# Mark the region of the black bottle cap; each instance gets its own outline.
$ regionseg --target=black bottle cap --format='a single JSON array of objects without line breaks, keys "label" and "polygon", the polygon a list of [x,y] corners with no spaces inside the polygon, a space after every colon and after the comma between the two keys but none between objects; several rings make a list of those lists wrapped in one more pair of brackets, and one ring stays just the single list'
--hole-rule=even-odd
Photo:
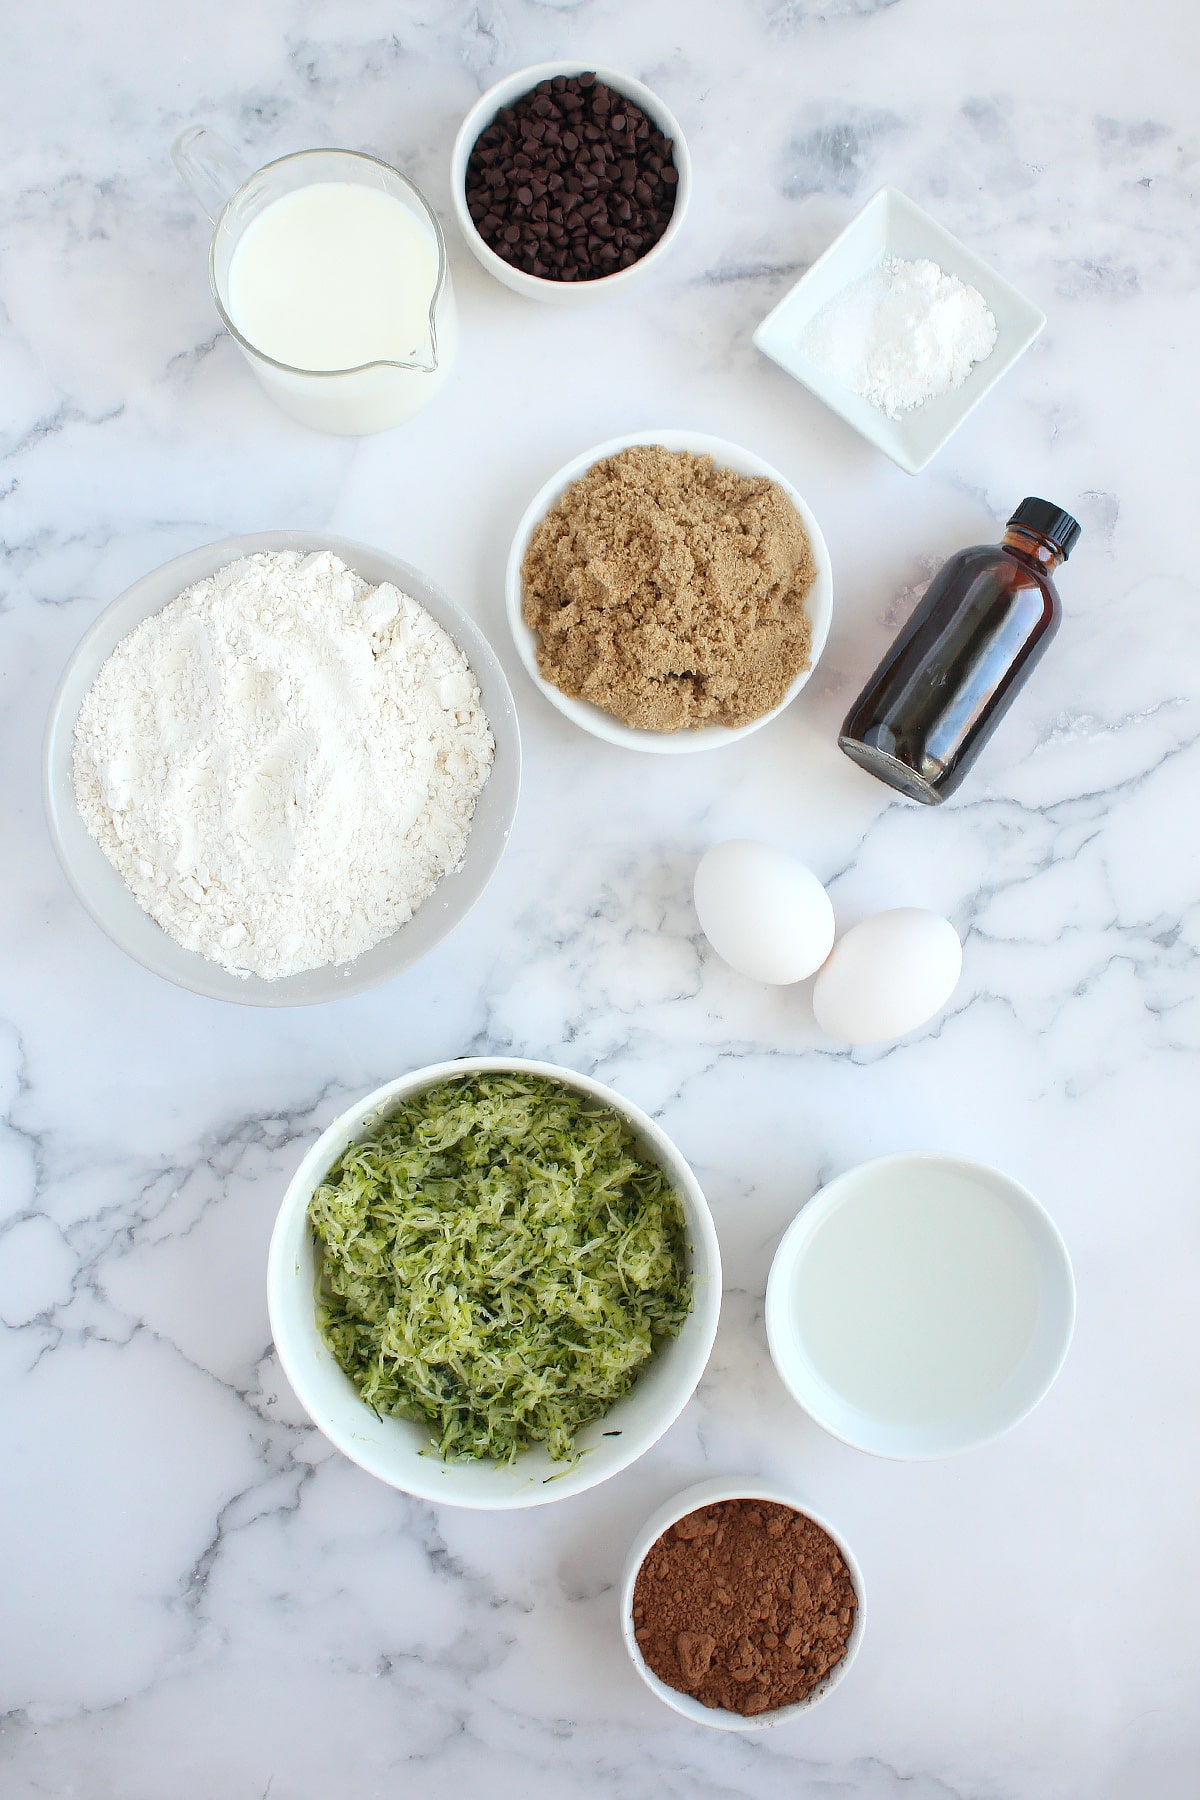
[{"label": "black bottle cap", "polygon": [[1034,530],[1049,539],[1061,552],[1065,562],[1082,532],[1080,525],[1069,513],[1052,503],[1036,497],[1025,497],[1008,521],[1009,526],[1023,527]]}]

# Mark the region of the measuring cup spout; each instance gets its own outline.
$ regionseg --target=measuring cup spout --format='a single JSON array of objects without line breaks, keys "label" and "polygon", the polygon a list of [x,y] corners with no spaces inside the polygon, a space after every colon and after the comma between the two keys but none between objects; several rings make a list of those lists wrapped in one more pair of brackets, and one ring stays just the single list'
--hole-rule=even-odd
[{"label": "measuring cup spout", "polygon": [[171,158],[178,172],[210,220],[215,223],[230,198],[247,179],[249,174],[234,149],[218,134],[203,126],[193,126],[184,130],[171,145]]},{"label": "measuring cup spout", "polygon": [[431,317],[428,331],[424,343],[415,350],[410,360],[398,366],[429,374],[437,373],[439,365],[436,322]]}]

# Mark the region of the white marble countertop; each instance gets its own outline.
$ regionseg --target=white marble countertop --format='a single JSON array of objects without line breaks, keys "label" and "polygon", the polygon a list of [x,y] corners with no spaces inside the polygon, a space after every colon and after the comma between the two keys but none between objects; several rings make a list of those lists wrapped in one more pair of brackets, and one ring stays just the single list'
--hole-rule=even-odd
[{"label": "white marble countertop", "polygon": [[[1198,1412],[1197,1008],[1200,618],[1192,470],[1197,415],[1197,12],[1183,0],[1024,0],[978,9],[954,0],[418,0],[261,0],[191,8],[47,0],[6,17],[0,176],[0,667],[3,758],[0,983],[0,1792],[96,1800],[367,1800],[371,1796],[922,1800],[1191,1800],[1198,1790]],[[195,543],[264,527],[323,528],[390,548],[429,572],[482,623],[508,667],[524,724],[527,776],[512,846],[483,904],[419,969],[366,996],[296,1013],[232,1009],[175,990],[128,961],[84,916],[51,855],[39,797],[39,740],[57,674],[85,627],[134,577]],[[414,1503],[359,1473],[306,1424],[272,1356],[262,1285],[268,1227],[301,1149],[345,1101],[410,1066],[481,1050],[551,1057],[600,1076],[654,1112],[698,1169],[723,1237],[728,1286],[716,1354],[697,1398],[651,1455],[598,1491],[528,1514],[486,1516]],[[537,308],[494,285],[450,232],[464,337],[458,374],[434,407],[401,431],[359,443],[311,436],[271,409],[216,322],[206,290],[206,225],[167,163],[169,140],[189,120],[213,122],[254,161],[329,140],[382,154],[415,176],[448,219],[448,154],[459,117],[496,75],[557,53],[621,66],[657,86],[685,123],[696,163],[695,209],[660,275],[588,314]],[[503,630],[501,575],[509,535],[531,492],[566,456],[625,429],[671,423],[734,437],[782,467],[822,520],[836,571],[836,624],[817,679],[779,722],[719,756],[643,759],[584,738],[532,691]],[[879,1462],[828,1439],[789,1403],[767,1357],[761,1296],[782,1226],[825,1178],[873,1154],[912,1146],[998,1162],[1048,1203],[1071,1245],[1081,1296],[1075,1345],[1055,1390],[1026,1424],[984,1451],[924,1467]],[[677,1722],[636,1681],[617,1635],[614,1583],[632,1533],[660,1499],[709,1472],[784,1478],[843,1527],[865,1569],[871,1619],[854,1676],[802,1724],[744,1741]],[[921,479],[906,478],[751,349],[753,324],[883,181],[911,194],[1046,308],[1048,330]],[[983,539],[1027,491],[1076,511],[1085,533],[1062,579],[1064,631],[958,799],[929,812],[893,798],[836,751],[843,709],[938,559]],[[700,942],[688,894],[698,851],[725,835],[762,836],[798,851],[829,881],[840,922],[904,902],[947,911],[965,936],[965,976],[944,1022],[888,1051],[836,1053],[815,1032],[806,989],[762,992],[717,964]]]}]

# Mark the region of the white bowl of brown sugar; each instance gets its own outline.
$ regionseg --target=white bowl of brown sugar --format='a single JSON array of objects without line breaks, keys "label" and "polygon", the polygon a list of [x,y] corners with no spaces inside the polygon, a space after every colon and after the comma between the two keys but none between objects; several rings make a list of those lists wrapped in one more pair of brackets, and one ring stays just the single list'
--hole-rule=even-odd
[{"label": "white bowl of brown sugar", "polygon": [[858,1652],[864,1629],[864,1592],[861,1572],[851,1550],[832,1525],[792,1495],[758,1481],[723,1478],[699,1483],[666,1502],[648,1520],[631,1548],[621,1588],[622,1628],[626,1648],[638,1674],[657,1697],[691,1722],[741,1732],[776,1727],[806,1713],[844,1679]]},{"label": "white bowl of brown sugar", "polygon": [[506,608],[517,652],[535,685],[560,712],[594,736],[622,747],[660,754],[720,749],[764,726],[792,701],[811,677],[825,644],[832,619],[832,571],[825,539],[807,502],[777,469],[752,452],[718,437],[684,430],[650,430],[609,440],[577,456],[546,482],[525,511],[514,537],[506,570]]}]

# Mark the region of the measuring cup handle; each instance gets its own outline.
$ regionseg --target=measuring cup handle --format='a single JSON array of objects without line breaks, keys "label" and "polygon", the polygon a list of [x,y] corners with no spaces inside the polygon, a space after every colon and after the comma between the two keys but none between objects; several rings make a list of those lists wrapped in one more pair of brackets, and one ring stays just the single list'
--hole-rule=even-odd
[{"label": "measuring cup handle", "polygon": [[178,172],[210,220],[214,223],[232,195],[245,182],[249,173],[232,147],[216,133],[206,127],[192,126],[183,131],[171,145],[171,157]]}]

